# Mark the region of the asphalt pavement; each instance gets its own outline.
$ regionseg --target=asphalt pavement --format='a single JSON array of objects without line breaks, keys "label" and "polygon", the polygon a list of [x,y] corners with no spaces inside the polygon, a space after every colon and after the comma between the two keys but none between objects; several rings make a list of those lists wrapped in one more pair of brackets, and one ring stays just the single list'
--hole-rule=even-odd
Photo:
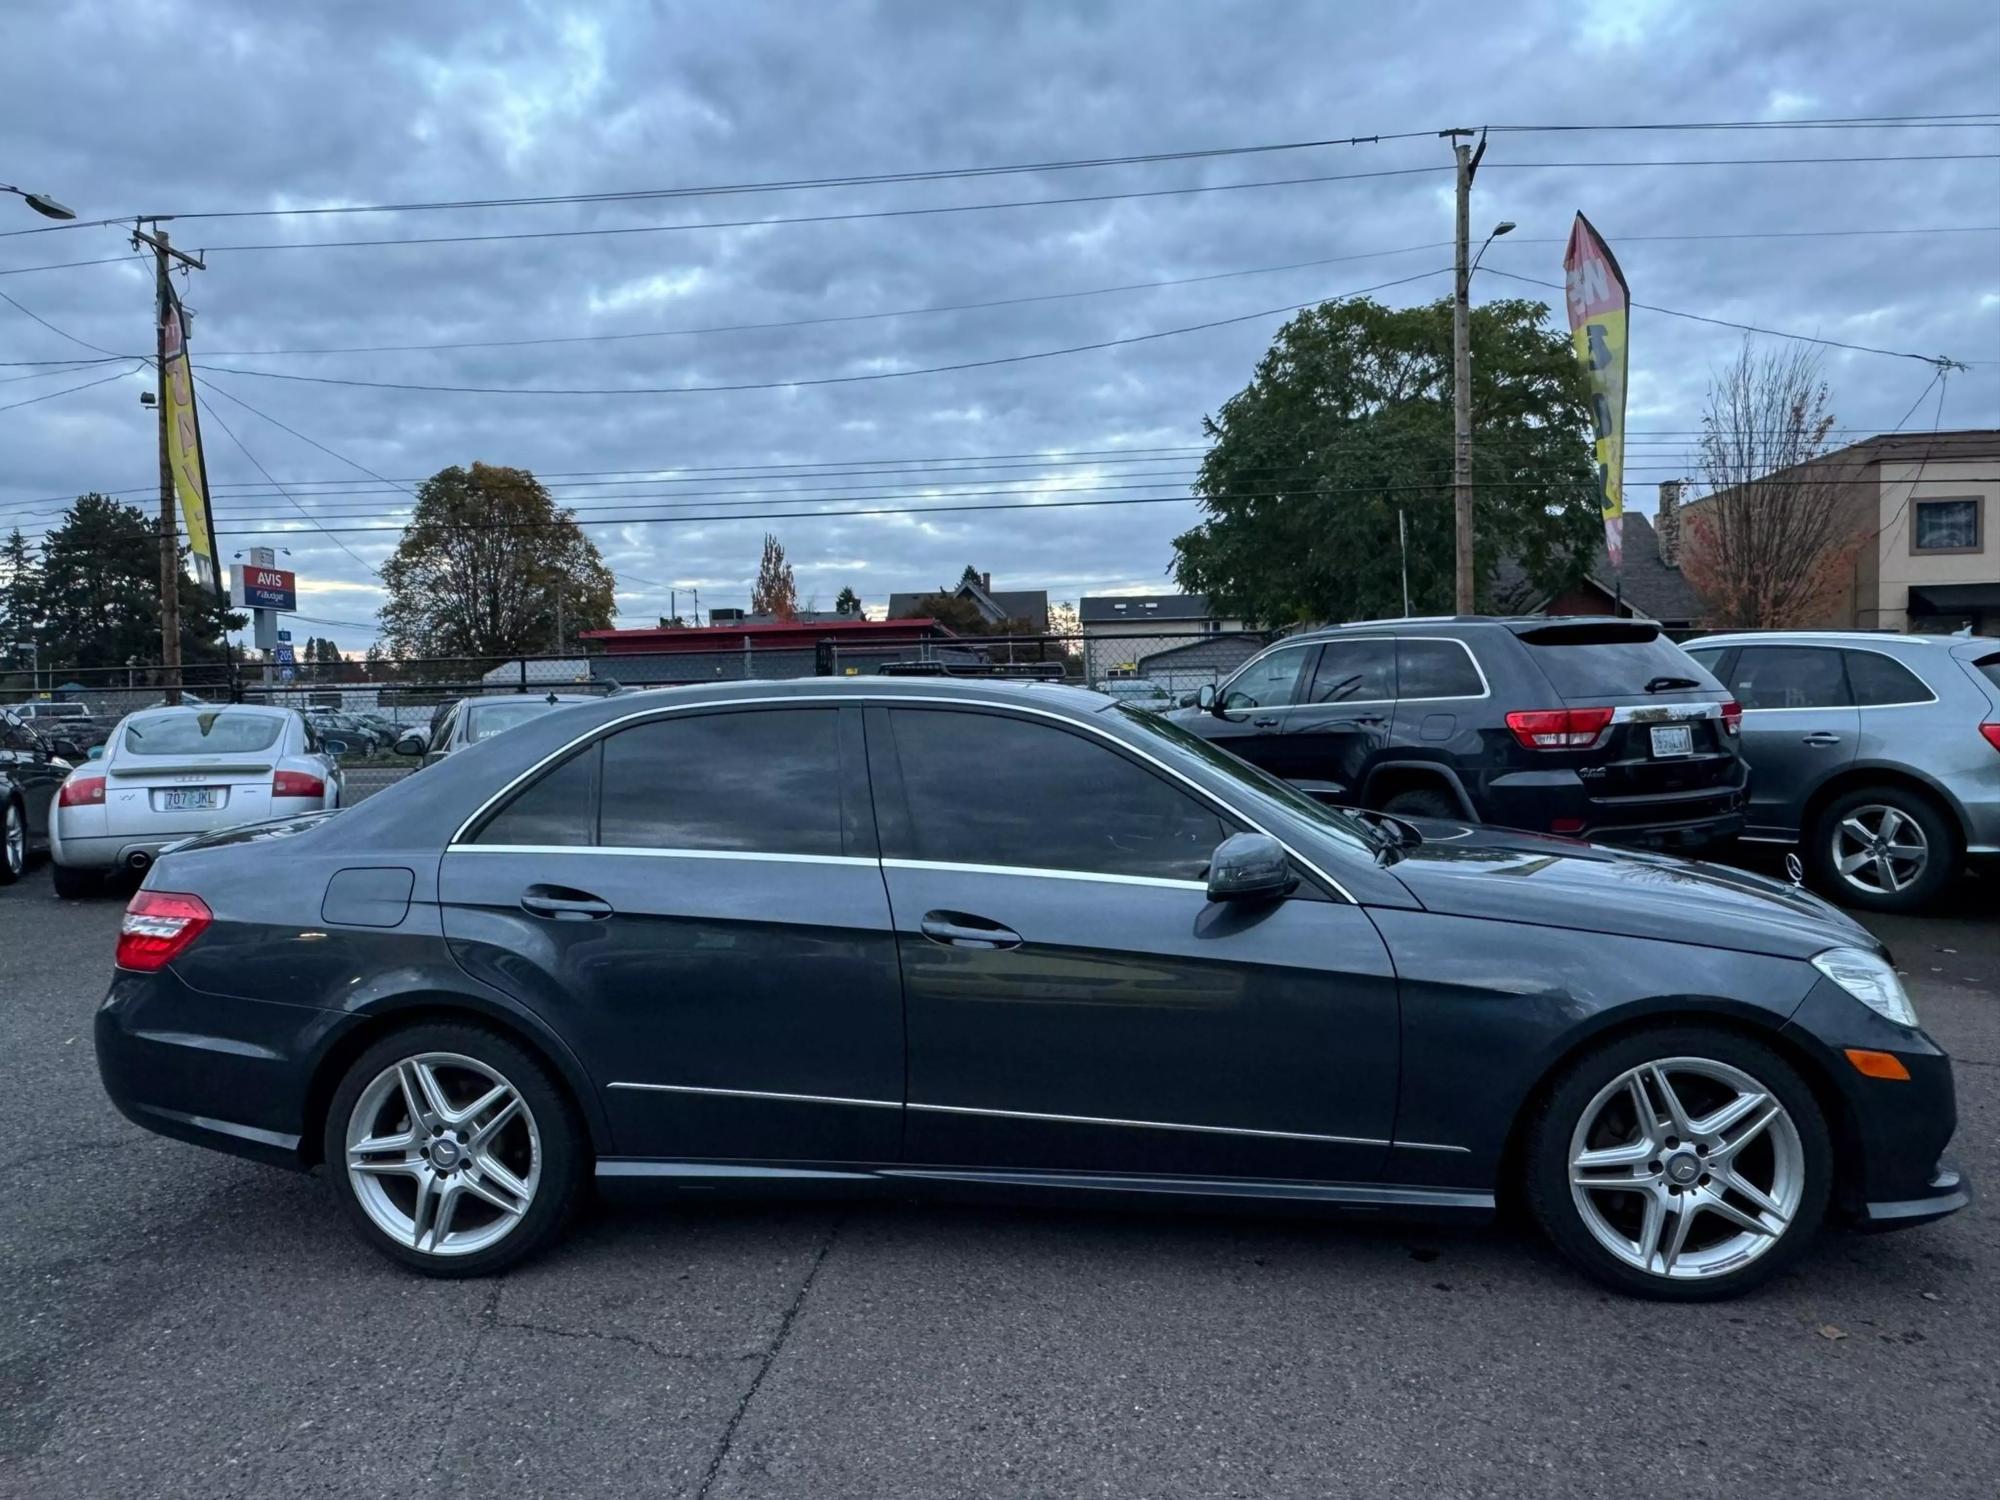
[{"label": "asphalt pavement", "polygon": [[1750,1299],[1706,1308],[1643,1304],[1598,1291],[1521,1229],[1455,1233],[1270,1218],[888,1205],[594,1209],[557,1251],[499,1280],[449,1284],[410,1277],[358,1243],[320,1182],[152,1137],[117,1116],[99,1087],[90,1036],[122,901],[57,902],[44,867],[0,895],[0,1495],[48,1497],[959,1496],[1789,1495],[1992,1496],[2000,1442],[2000,913],[1970,884],[1944,917],[1881,923],[1928,1027],[1956,1055],[1961,1121],[1955,1154],[1987,1194],[1951,1221],[1893,1236],[1826,1235],[1800,1268]]}]

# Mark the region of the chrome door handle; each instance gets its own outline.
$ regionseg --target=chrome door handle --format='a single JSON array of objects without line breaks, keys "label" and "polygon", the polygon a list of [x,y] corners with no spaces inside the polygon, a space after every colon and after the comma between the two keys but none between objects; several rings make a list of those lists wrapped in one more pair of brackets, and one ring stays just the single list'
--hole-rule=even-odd
[{"label": "chrome door handle", "polygon": [[611,904],[589,893],[565,888],[538,885],[529,887],[520,898],[520,906],[529,913],[558,920],[578,921],[600,919],[614,914]]},{"label": "chrome door handle", "polygon": [[925,914],[918,927],[925,937],[941,945],[991,950],[1018,948],[1023,943],[1019,934],[987,919],[949,911],[933,911]]},{"label": "chrome door handle", "polygon": [[1831,746],[1841,742],[1842,736],[1828,732],[1812,732],[1802,737],[1802,743],[1811,746]]},{"label": "chrome door handle", "polygon": [[1252,722],[1253,727],[1264,728],[1274,728],[1279,726],[1281,720],[1274,716],[1253,718]]}]

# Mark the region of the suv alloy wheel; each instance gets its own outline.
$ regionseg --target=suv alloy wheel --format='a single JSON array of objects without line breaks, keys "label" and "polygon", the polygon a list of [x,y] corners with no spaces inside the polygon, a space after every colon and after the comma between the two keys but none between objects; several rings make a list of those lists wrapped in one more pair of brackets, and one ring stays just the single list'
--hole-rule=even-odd
[{"label": "suv alloy wheel", "polygon": [[1927,800],[1893,785],[1860,788],[1830,802],[1807,833],[1806,862],[1820,891],[1842,904],[1885,912],[1913,912],[1928,909],[1949,885],[1959,859],[1954,829]]}]

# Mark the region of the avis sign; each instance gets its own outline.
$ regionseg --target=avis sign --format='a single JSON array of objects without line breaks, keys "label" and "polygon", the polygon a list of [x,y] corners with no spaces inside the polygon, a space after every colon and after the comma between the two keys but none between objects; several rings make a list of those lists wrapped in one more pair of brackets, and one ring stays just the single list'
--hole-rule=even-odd
[{"label": "avis sign", "polygon": [[296,610],[296,575],[292,571],[263,566],[242,566],[232,570],[231,587],[231,601],[236,607],[289,612]]}]

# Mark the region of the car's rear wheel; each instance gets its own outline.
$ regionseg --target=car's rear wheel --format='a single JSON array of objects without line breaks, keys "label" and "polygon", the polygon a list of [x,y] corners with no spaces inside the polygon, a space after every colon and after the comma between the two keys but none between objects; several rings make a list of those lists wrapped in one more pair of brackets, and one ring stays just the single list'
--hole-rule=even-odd
[{"label": "car's rear wheel", "polygon": [[27,861],[27,826],[24,812],[18,800],[10,797],[0,807],[0,885],[12,884],[20,879],[25,872]]},{"label": "car's rear wheel", "polygon": [[104,873],[98,870],[63,866],[58,863],[53,866],[52,874],[55,893],[58,897],[68,899],[81,899],[97,894],[104,889]]},{"label": "car's rear wheel", "polygon": [[1957,865],[1957,841],[1948,819],[1926,799],[1896,786],[1874,786],[1844,794],[1826,807],[1807,836],[1807,862],[1819,890],[1843,904],[1885,912],[1917,912],[1930,906],[1949,885]]},{"label": "car's rear wheel", "polygon": [[335,1093],[324,1127],[324,1160],[337,1197],[365,1240],[408,1267],[439,1277],[468,1277],[496,1272],[541,1249],[561,1232],[578,1198],[588,1152],[584,1134],[567,1094],[541,1063],[513,1042],[477,1026],[430,1022],[397,1032],[369,1048],[349,1069]]},{"label": "car's rear wheel", "polygon": [[1407,817],[1419,817],[1435,819],[1459,819],[1464,815],[1455,798],[1442,790],[1427,788],[1416,788],[1400,792],[1388,799],[1382,806],[1382,811]]},{"label": "car's rear wheel", "polygon": [[1703,1301],[1739,1295],[1783,1270],[1805,1251],[1825,1214],[1833,1166],[1830,1136],[1822,1112],[1799,1074],[1769,1047],[1732,1031],[1674,1026],[1627,1036],[1576,1061],[1558,1078],[1528,1131],[1525,1159],[1528,1205],[1557,1248],[1591,1276],[1621,1291],[1662,1300]]}]

